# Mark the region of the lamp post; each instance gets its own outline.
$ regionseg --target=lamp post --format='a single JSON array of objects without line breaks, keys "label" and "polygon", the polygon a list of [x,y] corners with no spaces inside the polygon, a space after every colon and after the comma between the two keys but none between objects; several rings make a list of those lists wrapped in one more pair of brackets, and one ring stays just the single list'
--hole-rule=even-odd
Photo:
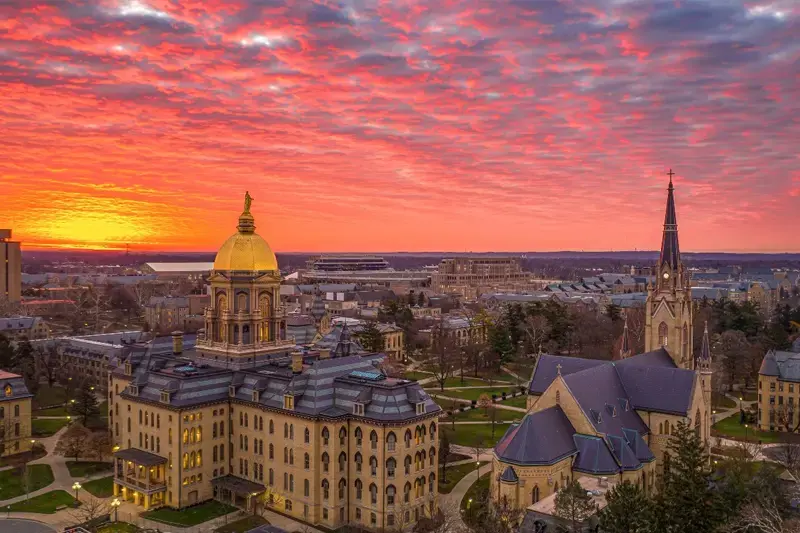
[{"label": "lamp post", "polygon": [[75,499],[76,507],[79,502],[78,497],[78,493],[79,491],[82,487],[80,483],[79,482],[75,482],[72,486],[72,488],[75,492]]},{"label": "lamp post", "polygon": [[480,479],[480,460],[479,460],[477,461],[476,462],[476,470],[478,475],[478,479]]},{"label": "lamp post", "polygon": [[114,498],[114,499],[111,503],[111,505],[114,511],[114,522],[118,522],[118,509],[121,504],[121,502],[119,498]]},{"label": "lamp post", "polygon": [[748,442],[748,424],[744,424],[745,430],[745,442]]}]

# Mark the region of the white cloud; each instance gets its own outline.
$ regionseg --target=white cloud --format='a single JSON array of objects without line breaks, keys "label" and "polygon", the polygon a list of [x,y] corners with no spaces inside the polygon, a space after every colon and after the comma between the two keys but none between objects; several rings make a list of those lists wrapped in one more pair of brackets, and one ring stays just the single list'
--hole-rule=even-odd
[{"label": "white cloud", "polygon": [[159,18],[171,18],[169,14],[165,12],[157,10],[145,4],[139,0],[126,0],[121,3],[118,10],[118,13],[123,16],[143,16]]}]

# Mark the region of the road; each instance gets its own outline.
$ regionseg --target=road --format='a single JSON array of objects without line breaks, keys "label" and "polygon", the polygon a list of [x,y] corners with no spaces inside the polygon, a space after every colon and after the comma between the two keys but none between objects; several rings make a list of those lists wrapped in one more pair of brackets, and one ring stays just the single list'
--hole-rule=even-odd
[{"label": "road", "polygon": [[47,525],[28,520],[12,519],[0,519],[0,530],[17,533],[52,533],[58,530]]}]

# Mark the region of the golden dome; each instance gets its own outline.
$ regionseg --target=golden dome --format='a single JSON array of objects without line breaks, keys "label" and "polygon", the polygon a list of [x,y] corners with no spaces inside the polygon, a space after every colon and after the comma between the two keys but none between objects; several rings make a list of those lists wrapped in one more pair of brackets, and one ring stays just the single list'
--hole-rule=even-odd
[{"label": "golden dome", "polygon": [[247,193],[245,203],[245,209],[239,218],[238,231],[226,240],[217,253],[213,266],[214,270],[235,271],[271,271],[279,269],[276,257],[268,243],[259,235],[255,233],[254,219],[249,210],[251,199]]}]

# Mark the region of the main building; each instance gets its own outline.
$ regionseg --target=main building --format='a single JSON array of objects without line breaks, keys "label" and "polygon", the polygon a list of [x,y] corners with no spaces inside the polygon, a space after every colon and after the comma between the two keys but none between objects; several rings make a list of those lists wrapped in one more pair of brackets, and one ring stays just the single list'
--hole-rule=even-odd
[{"label": "main building", "polygon": [[668,441],[678,422],[690,423],[702,438],[707,440],[710,434],[711,372],[707,329],[704,335],[702,351],[692,357],[692,307],[689,277],[680,257],[673,185],[670,179],[660,257],[656,267],[657,279],[648,288],[646,306],[645,353],[631,356],[628,342],[623,342],[620,361],[615,362],[541,354],[534,368],[529,388],[528,412],[520,423],[510,427],[494,449],[491,495],[497,500],[504,499],[513,507],[537,511],[536,503],[551,497],[570,480],[586,476],[600,480],[604,486],[628,479],[649,491],[653,488],[657,472],[663,465]]},{"label": "main building", "polygon": [[416,382],[389,378],[380,371],[383,354],[349,355],[347,347],[299,353],[285,335],[286,327],[279,300],[280,278],[277,261],[268,244],[256,232],[248,194],[236,233],[219,248],[210,277],[211,303],[193,349],[184,349],[181,333],[175,332],[172,354],[157,353],[152,347],[130,347],[120,366],[110,375],[109,400],[111,426],[116,445],[114,475],[114,493],[147,509],[160,506],[180,508],[214,498],[248,509],[261,504],[310,523],[333,529],[351,523],[374,529],[402,527],[437,511],[437,434],[440,409]]}]

